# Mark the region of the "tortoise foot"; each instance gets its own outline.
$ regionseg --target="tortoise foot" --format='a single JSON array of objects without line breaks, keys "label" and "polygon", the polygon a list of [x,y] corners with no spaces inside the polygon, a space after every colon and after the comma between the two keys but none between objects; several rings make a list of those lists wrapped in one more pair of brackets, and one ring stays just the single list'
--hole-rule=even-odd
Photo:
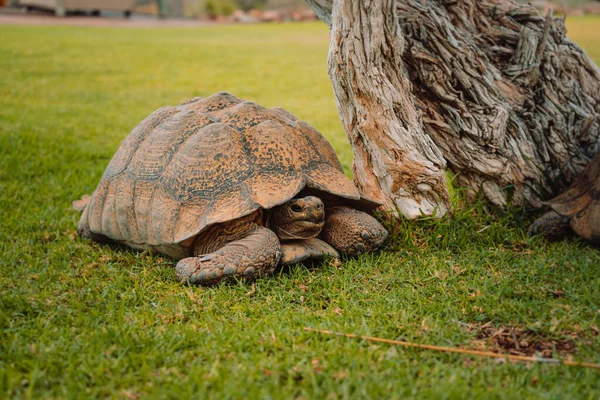
[{"label": "tortoise foot", "polygon": [[530,226],[528,230],[529,235],[543,235],[546,239],[554,241],[559,240],[572,233],[569,223],[570,219],[568,217],[564,217],[553,211],[549,211],[534,221]]}]

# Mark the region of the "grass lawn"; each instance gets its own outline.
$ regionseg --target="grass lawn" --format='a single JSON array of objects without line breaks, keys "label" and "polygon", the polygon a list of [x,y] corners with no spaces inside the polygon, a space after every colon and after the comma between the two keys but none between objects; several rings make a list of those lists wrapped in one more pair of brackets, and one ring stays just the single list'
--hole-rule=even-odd
[{"label": "grass lawn", "polygon": [[[353,157],[339,122],[326,69],[328,33],[324,24],[288,24],[184,29],[140,29],[0,26],[0,398],[62,398],[66,397],[165,398],[329,398],[599,398],[600,371],[566,366],[498,362],[494,360],[408,349],[304,332],[304,326],[438,345],[540,354],[600,363],[600,252],[575,239],[553,244],[525,235],[530,218],[521,210],[498,211],[479,203],[463,205],[452,220],[395,223],[385,251],[336,264],[327,263],[310,268],[299,266],[256,283],[223,284],[209,289],[183,286],[175,281],[172,260],[93,244],[75,236],[78,214],[70,209],[71,201],[93,191],[120,140],[140,121],[158,107],[225,90],[268,107],[280,106],[312,124],[332,142],[348,172]],[[569,20],[570,34],[600,63],[599,17]]]}]

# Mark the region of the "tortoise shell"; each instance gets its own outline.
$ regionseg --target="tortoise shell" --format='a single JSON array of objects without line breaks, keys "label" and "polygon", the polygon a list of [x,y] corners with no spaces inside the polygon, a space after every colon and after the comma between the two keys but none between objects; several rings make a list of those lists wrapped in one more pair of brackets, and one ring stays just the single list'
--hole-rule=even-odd
[{"label": "tortoise shell", "polygon": [[544,203],[549,206],[560,215],[570,218],[570,226],[581,237],[597,245],[600,245],[600,153],[598,153],[585,169],[582,174],[578,176],[567,190],[558,196]]},{"label": "tortoise shell", "polygon": [[118,241],[150,245],[178,244],[197,235],[211,225],[230,221],[250,214],[261,208],[268,209],[290,200],[306,187],[329,193],[348,200],[361,201],[361,195],[353,182],[343,174],[340,163],[333,149],[323,136],[311,126],[280,108],[267,109],[252,102],[243,101],[228,93],[219,93],[206,98],[195,98],[175,107],[168,106],[158,109],[138,125],[124,140],[110,162],[88,205],[90,231]]}]

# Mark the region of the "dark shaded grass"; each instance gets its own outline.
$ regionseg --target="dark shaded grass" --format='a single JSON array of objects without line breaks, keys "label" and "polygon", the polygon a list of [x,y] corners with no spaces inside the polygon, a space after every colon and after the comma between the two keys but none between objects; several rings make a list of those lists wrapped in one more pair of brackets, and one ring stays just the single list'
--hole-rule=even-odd
[{"label": "dark shaded grass", "polygon": [[456,215],[446,220],[397,221],[388,225],[392,235],[383,252],[342,261],[295,267],[252,285],[242,282],[203,288],[180,286],[174,279],[171,260],[91,243],[75,237],[78,214],[70,210],[70,202],[93,190],[114,150],[127,132],[155,108],[225,89],[268,106],[282,106],[315,125],[332,141],[348,171],[351,156],[337,118],[325,69],[327,31],[320,24],[172,30],[1,27],[0,62],[0,203],[0,392],[9,397],[111,397],[324,398],[484,397],[489,398],[598,398],[599,372],[571,367],[501,363],[491,360],[407,349],[303,332],[303,326],[447,346],[478,347],[477,331],[466,327],[490,324],[531,330],[544,339],[576,338],[573,359],[600,363],[597,329],[600,312],[599,279],[600,252],[573,238],[557,244],[525,235],[531,217],[523,209],[494,210],[479,200],[466,204],[458,193]]}]

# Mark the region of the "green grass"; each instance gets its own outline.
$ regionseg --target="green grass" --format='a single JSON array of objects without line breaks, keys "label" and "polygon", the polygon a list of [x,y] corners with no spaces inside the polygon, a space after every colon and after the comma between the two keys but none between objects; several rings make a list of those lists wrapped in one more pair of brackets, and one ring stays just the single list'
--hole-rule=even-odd
[{"label": "green grass", "polygon": [[[328,33],[322,24],[299,24],[141,30],[62,27],[0,27],[0,397],[35,398],[94,397],[143,398],[407,398],[599,398],[600,372],[576,367],[499,363],[492,360],[401,348],[303,332],[304,326],[447,346],[494,347],[476,334],[478,325],[526,329],[528,342],[573,343],[576,351],[558,356],[599,363],[600,252],[575,239],[553,244],[525,235],[530,218],[521,209],[500,211],[478,202],[462,206],[452,220],[400,221],[389,227],[393,233],[384,251],[344,262],[294,268],[257,282],[254,294],[249,283],[226,284],[206,289],[177,284],[170,260],[98,245],[75,237],[78,215],[69,208],[72,200],[92,191],[121,140],[141,119],[160,106],[224,90],[267,106],[281,106],[314,125],[332,142],[348,172],[353,157],[339,122],[326,70]],[[599,60],[598,18],[573,19],[571,33]]]}]

